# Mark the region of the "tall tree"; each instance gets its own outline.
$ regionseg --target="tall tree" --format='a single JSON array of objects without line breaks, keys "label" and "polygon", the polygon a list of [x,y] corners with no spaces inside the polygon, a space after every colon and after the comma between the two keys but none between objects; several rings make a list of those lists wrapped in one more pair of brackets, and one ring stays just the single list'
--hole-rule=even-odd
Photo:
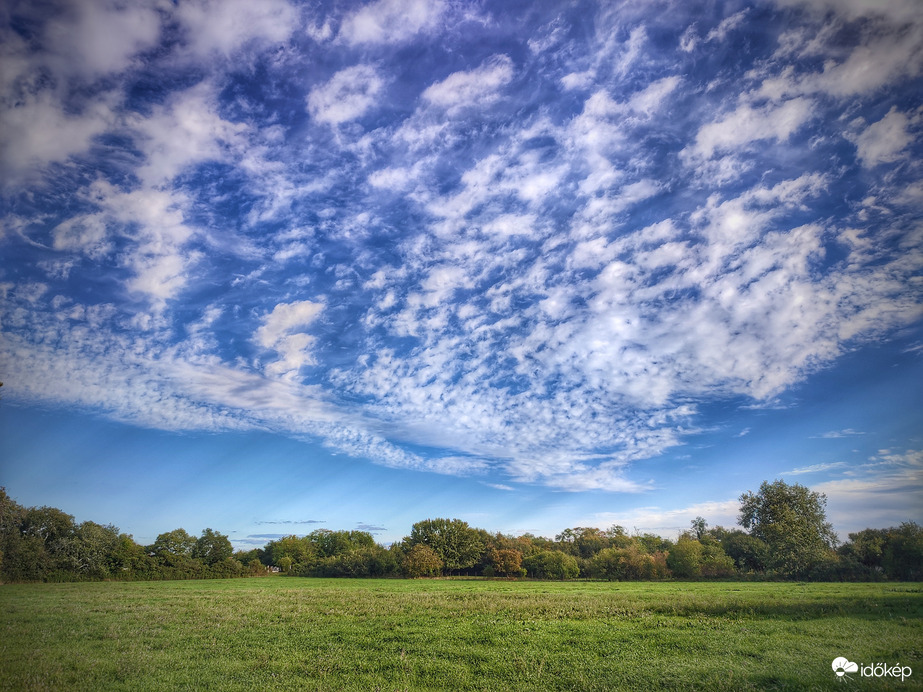
[{"label": "tall tree", "polygon": [[163,533],[157,536],[155,543],[150,547],[160,561],[169,566],[179,567],[191,558],[196,545],[196,539],[183,529],[179,528],[172,531]]},{"label": "tall tree", "polygon": [[319,529],[310,533],[306,538],[314,547],[319,557],[330,557],[362,549],[369,549],[375,545],[374,538],[370,532],[356,530],[350,531],[344,530],[336,531],[328,529]]},{"label": "tall tree", "polygon": [[413,525],[411,534],[406,540],[409,547],[422,543],[433,549],[443,562],[443,568],[447,571],[465,569],[476,565],[485,547],[480,532],[461,520],[439,518],[424,520]]},{"label": "tall tree", "polygon": [[73,535],[56,539],[52,545],[56,561],[59,567],[82,577],[103,578],[109,576],[112,557],[119,545],[119,532],[117,526],[103,526],[91,521],[86,521],[77,526]]},{"label": "tall tree", "polygon": [[[290,535],[285,537],[274,540],[267,544],[265,549],[269,564],[276,565],[287,571],[293,568],[300,570],[312,563],[316,556],[314,544],[306,537],[301,538],[295,535]],[[282,563],[283,559],[288,559],[287,568]]]},{"label": "tall tree", "polygon": [[210,566],[232,557],[233,551],[233,547],[227,536],[219,533],[210,528],[206,528],[196,542],[192,552],[192,557],[202,560],[203,563]]},{"label": "tall tree", "polygon": [[691,522],[691,529],[696,539],[700,540],[704,537],[708,530],[708,525],[705,519],[700,516],[696,516]]},{"label": "tall tree", "polygon": [[28,508],[25,512],[25,516],[21,526],[23,536],[34,536],[40,539],[45,546],[49,546],[57,541],[73,536],[75,530],[74,517],[54,507],[43,506]]},{"label": "tall tree", "polygon": [[826,497],[798,484],[789,485],[780,479],[772,483],[762,482],[758,493],[747,492],[740,496],[741,505],[739,519],[740,525],[749,530],[750,535],[764,542],[767,546],[767,568],[791,576],[803,575],[828,558],[836,542],[836,536],[830,523],[826,522]]}]

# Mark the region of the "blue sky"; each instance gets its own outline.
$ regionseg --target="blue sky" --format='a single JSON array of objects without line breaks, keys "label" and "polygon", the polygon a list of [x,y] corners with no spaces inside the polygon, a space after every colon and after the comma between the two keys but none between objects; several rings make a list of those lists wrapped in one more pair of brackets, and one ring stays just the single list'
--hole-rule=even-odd
[{"label": "blue sky", "polygon": [[673,536],[697,514],[725,527],[735,524],[739,494],[778,477],[826,493],[829,515],[839,533],[923,519],[923,137],[923,23],[916,0],[778,0],[774,2],[475,2],[424,0],[352,2],[84,0],[5,3],[0,40],[0,380],[0,482],[20,503],[57,506],[84,520],[112,522],[144,544],[172,528],[222,530],[241,548],[317,528],[371,530],[382,543],[401,538],[417,520],[447,515],[496,532],[552,535],[567,527],[621,525]]}]

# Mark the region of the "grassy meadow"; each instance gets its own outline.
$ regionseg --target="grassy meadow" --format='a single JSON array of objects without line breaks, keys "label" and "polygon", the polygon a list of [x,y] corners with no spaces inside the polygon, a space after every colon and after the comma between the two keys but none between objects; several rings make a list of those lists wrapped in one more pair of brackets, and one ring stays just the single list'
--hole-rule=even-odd
[{"label": "grassy meadow", "polygon": [[910,665],[915,671],[908,681],[877,681],[854,674],[854,689],[921,689],[923,681],[923,589],[919,584],[551,582],[466,580],[335,580],[274,577],[253,579],[167,582],[0,585],[0,690],[252,690],[258,688],[312,690],[458,690],[837,689],[830,662],[839,655],[856,662]]}]

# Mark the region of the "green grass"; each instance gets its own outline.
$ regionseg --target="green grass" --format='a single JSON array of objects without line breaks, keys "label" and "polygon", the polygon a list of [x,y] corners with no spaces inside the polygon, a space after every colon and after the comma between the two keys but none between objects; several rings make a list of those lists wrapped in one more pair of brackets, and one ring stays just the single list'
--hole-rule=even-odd
[{"label": "green grass", "polygon": [[829,664],[838,655],[860,663],[902,663],[915,669],[909,680],[887,683],[854,676],[849,689],[920,689],[923,678],[923,589],[916,584],[667,583],[519,582],[464,580],[331,580],[276,577],[219,581],[7,585],[0,587],[0,690],[235,690],[272,689],[325,690],[454,690],[841,689]]}]

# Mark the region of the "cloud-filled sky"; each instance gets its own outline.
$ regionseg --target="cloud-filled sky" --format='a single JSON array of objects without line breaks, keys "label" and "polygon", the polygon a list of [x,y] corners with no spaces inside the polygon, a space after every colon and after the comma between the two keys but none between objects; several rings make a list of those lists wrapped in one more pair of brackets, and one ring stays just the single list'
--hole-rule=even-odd
[{"label": "cloud-filled sky", "polygon": [[0,10],[0,381],[0,482],[20,503],[57,505],[83,519],[115,523],[143,543],[172,528],[221,530],[241,548],[278,534],[364,527],[386,542],[407,534],[414,520],[453,516],[493,531],[553,534],[568,526],[620,524],[670,535],[699,513],[714,524],[734,525],[739,494],[778,477],[823,491],[839,533],[923,518],[923,15],[916,0],[777,0],[773,2],[375,0],[371,2],[15,0]]}]

